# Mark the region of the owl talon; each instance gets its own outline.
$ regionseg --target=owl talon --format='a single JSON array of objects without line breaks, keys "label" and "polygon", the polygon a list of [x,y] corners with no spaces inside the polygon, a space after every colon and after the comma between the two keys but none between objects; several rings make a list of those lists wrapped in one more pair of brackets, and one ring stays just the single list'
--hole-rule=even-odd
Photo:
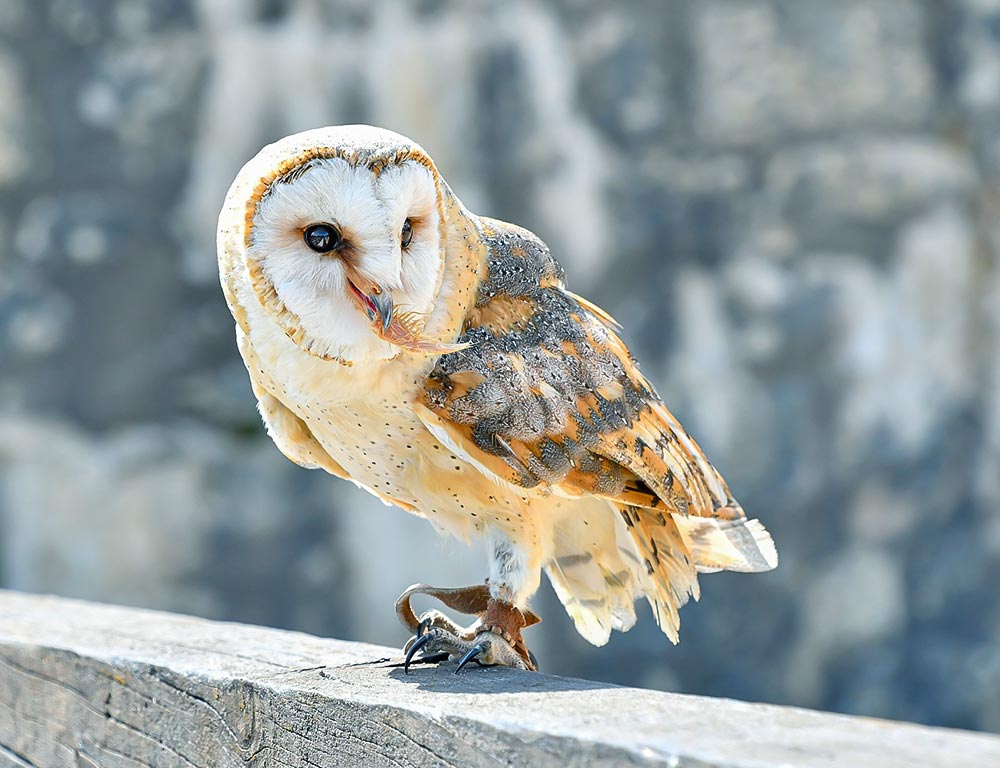
[{"label": "owl talon", "polygon": [[423,626],[423,621],[418,627],[418,634],[407,650],[403,665],[404,673],[408,674],[410,665],[415,654],[425,646],[432,640],[432,635],[428,633],[423,635],[419,631]]},{"label": "owl talon", "polygon": [[[456,673],[473,661],[482,666],[504,666],[535,671],[539,668],[536,659],[527,648],[521,635],[521,629],[540,621],[535,614],[489,596],[488,588],[484,585],[458,589],[440,589],[416,584],[404,592],[397,602],[396,610],[401,622],[414,633],[404,647],[405,656],[403,667],[407,673],[417,654],[423,653],[419,660],[426,663],[433,655],[442,660],[446,657],[459,660]],[[413,594],[426,594],[441,600],[452,609],[477,615],[477,620],[465,629],[439,611],[431,609],[417,617],[409,603]]]},{"label": "owl talon", "polygon": [[459,661],[457,667],[454,672],[454,674],[458,674],[470,662],[474,660],[479,664],[482,665],[477,658],[482,654],[488,650],[488,646],[486,642],[481,642],[472,647],[469,651],[465,653]]}]

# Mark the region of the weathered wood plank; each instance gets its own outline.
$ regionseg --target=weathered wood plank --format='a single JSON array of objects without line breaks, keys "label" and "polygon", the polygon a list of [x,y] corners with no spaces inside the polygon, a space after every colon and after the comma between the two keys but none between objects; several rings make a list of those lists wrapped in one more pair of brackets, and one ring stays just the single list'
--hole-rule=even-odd
[{"label": "weathered wood plank", "polygon": [[130,768],[143,765],[191,767],[264,766],[551,766],[656,765],[697,767],[834,766],[1000,766],[1000,737],[786,708],[655,692],[504,670],[472,670],[457,677],[445,669],[420,668],[406,677],[396,665],[398,653],[392,649],[160,613],[0,591],[0,767],[51,766]]}]

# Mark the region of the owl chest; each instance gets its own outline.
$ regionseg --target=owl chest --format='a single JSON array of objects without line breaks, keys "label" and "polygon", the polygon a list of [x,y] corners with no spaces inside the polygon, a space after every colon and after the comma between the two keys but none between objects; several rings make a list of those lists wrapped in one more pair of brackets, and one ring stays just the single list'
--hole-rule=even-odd
[{"label": "owl chest", "polygon": [[424,462],[424,427],[412,412],[402,403],[359,401],[309,409],[306,421],[310,429],[324,448],[350,475],[353,480],[376,494],[414,505],[421,501],[418,469]]},{"label": "owl chest", "polygon": [[347,472],[353,482],[386,501],[392,502],[432,521],[437,526],[467,540],[487,526],[499,525],[516,534],[529,516],[533,498],[527,490],[523,495],[496,485],[471,464],[447,448],[424,426],[411,405],[427,372],[421,370],[388,366],[377,369],[323,365],[296,352],[281,355],[269,354],[258,345],[242,345],[250,370],[258,370],[266,388],[303,420],[326,452]]},{"label": "owl chest", "polygon": [[395,502],[461,538],[469,539],[489,525],[517,531],[528,517],[532,499],[499,487],[436,439],[406,403],[374,400],[315,410],[305,421],[324,448],[350,475],[354,482],[385,500]]}]

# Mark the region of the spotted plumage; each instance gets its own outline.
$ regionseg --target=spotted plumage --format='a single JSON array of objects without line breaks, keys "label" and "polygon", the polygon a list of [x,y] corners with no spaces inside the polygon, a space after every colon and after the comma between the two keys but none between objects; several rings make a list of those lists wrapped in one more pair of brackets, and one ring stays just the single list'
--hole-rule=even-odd
[{"label": "spotted plumage", "polygon": [[[519,634],[525,610],[544,569],[582,635],[598,645],[635,622],[634,601],[646,597],[663,632],[676,641],[680,606],[698,592],[697,573],[722,569],[760,572],[776,565],[775,549],[763,525],[747,519],[717,471],[663,404],[616,333],[618,325],[606,312],[565,289],[563,270],[542,241],[522,228],[474,215],[462,206],[421,148],[395,134],[361,126],[300,133],[266,148],[244,168],[231,189],[219,222],[220,279],[237,323],[237,337],[270,435],[289,459],[345,478],[458,536],[487,542],[490,605],[482,615],[508,618],[515,624],[493,626],[491,659],[531,666]],[[473,641],[439,619],[434,630],[453,639],[448,651]],[[303,240],[302,233],[320,224],[322,237]],[[503,637],[517,653],[500,653]]]}]

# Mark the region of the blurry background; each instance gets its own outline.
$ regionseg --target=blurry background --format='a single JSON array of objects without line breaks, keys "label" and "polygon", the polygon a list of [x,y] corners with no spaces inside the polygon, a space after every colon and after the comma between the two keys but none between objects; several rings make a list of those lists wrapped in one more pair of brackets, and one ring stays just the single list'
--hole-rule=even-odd
[{"label": "blurry background", "polygon": [[484,554],[436,537],[427,524],[383,505],[347,484],[286,462],[263,433],[217,281],[213,229],[225,191],[241,165],[265,143],[291,132],[330,123],[373,122],[420,141],[470,209],[527,226],[543,237],[566,266],[571,287],[608,309],[671,408],[702,443],[748,511],[772,529],[783,560],[774,574],[703,577],[703,601],[683,610],[682,644],[670,647],[644,607],[637,629],[596,650],[577,636],[547,586],[537,601],[546,621],[528,636],[546,671],[632,684],[1000,731],[1000,0],[677,0],[627,4],[563,0],[544,3],[390,2],[294,0],[3,0],[0,4],[0,585],[278,626],[399,646],[406,638],[391,612],[392,599],[411,581],[464,585],[485,576]]}]

